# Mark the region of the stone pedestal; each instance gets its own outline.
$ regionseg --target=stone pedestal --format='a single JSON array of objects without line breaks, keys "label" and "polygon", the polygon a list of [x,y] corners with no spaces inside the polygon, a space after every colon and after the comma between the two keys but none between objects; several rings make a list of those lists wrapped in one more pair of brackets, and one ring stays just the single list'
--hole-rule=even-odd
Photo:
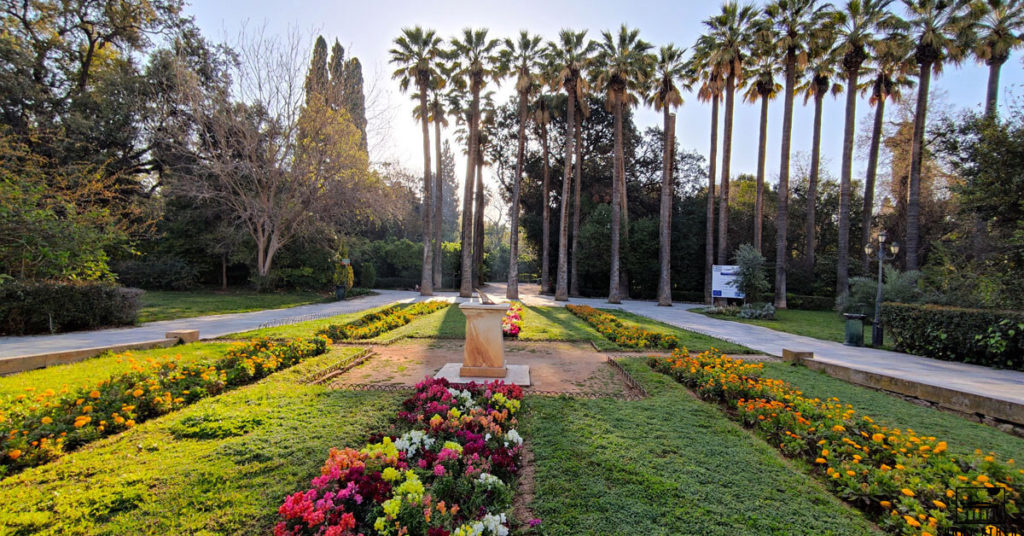
[{"label": "stone pedestal", "polygon": [[463,364],[459,372],[460,377],[503,378],[508,374],[505,366],[502,327],[502,321],[509,304],[493,304],[465,303],[458,306],[466,318],[466,334]]}]

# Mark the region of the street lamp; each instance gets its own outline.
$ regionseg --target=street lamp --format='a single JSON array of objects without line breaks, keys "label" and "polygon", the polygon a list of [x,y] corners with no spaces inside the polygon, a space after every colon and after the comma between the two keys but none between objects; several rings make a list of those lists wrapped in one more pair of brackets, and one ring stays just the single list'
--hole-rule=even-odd
[{"label": "street lamp", "polygon": [[878,271],[877,290],[875,304],[875,311],[872,332],[872,346],[877,347],[881,347],[883,343],[883,330],[880,317],[883,292],[883,268],[885,260],[894,260],[899,250],[899,244],[895,242],[887,245],[888,236],[886,231],[882,230],[878,236],[878,244],[877,248],[873,244],[869,243],[864,246],[864,252],[870,257],[877,249],[878,257]]}]

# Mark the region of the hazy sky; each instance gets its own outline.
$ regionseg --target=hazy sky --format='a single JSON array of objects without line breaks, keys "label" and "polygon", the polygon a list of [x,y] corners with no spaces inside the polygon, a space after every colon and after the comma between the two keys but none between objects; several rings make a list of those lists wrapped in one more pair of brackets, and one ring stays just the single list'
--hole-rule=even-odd
[{"label": "hazy sky", "polygon": [[[390,127],[391,141],[370,157],[374,160],[397,160],[410,170],[422,170],[422,142],[418,123],[411,117],[412,104],[408,96],[399,92],[397,82],[390,80],[391,67],[387,64],[390,44],[404,26],[420,25],[437,30],[439,36],[452,37],[464,27],[489,27],[491,37],[515,36],[522,28],[552,40],[561,28],[588,29],[592,38],[598,38],[601,30],[617,28],[621,23],[640,28],[641,37],[657,46],[670,43],[689,48],[703,29],[702,21],[720,10],[720,3],[687,0],[626,2],[603,0],[571,2],[527,0],[500,1],[480,0],[353,1],[299,0],[293,1],[249,0],[242,9],[238,2],[223,0],[196,0],[187,9],[207,36],[218,41],[234,35],[242,24],[266,25],[271,32],[282,33],[296,28],[313,35],[320,32],[331,43],[337,38],[349,54],[361,59],[368,85],[373,84],[373,77],[386,91],[385,99],[395,108]],[[950,66],[931,82],[933,94],[940,92],[951,107],[982,109],[988,68],[970,60],[959,67]],[[738,95],[734,127],[732,174],[756,172],[759,105],[742,103]],[[690,93],[677,113],[677,137],[681,147],[708,155],[710,139],[710,104],[701,103]],[[844,114],[842,98],[825,101],[823,116],[822,152],[824,169],[838,178]],[[779,99],[770,104],[766,172],[769,182],[778,180],[782,107]],[[802,97],[797,97],[794,116],[793,151],[809,153],[813,106],[802,106]],[[1002,68],[1000,104],[1021,93],[1024,73],[1018,52]],[[661,115],[643,106],[635,113],[639,128],[661,123]],[[858,133],[872,112],[865,98],[858,101]],[[505,82],[499,93],[499,103],[511,96],[513,82]],[[855,156],[854,177],[863,175],[864,159]],[[458,151],[459,177],[463,176],[464,159]]]}]

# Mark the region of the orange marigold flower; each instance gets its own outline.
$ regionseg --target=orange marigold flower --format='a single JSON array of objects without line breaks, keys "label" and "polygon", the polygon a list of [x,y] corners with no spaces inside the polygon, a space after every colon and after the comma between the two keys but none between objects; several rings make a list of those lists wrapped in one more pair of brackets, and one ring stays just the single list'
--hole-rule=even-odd
[{"label": "orange marigold flower", "polygon": [[903,488],[901,491],[902,494],[909,497],[914,497],[915,493],[911,490],[908,488]]},{"label": "orange marigold flower", "polygon": [[8,455],[12,460],[16,460],[22,455],[22,451],[21,451],[17,449],[14,449],[10,451],[9,450]]},{"label": "orange marigold flower", "polygon": [[99,391],[95,390],[94,390],[90,392],[89,395],[91,398],[95,399],[99,398],[101,394]]}]

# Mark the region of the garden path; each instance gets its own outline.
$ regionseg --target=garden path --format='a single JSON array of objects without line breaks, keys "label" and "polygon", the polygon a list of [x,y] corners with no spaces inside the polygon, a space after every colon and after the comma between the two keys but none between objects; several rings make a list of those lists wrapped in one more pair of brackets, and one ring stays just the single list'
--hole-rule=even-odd
[{"label": "garden path", "polygon": [[377,294],[346,301],[312,304],[287,308],[159,321],[142,324],[137,326],[65,333],[48,335],[14,336],[0,337],[0,358],[143,342],[163,339],[166,332],[174,330],[199,330],[203,340],[256,329],[265,322],[312,314],[341,314],[355,312],[401,301],[415,301],[419,294],[411,291],[379,290]]}]

